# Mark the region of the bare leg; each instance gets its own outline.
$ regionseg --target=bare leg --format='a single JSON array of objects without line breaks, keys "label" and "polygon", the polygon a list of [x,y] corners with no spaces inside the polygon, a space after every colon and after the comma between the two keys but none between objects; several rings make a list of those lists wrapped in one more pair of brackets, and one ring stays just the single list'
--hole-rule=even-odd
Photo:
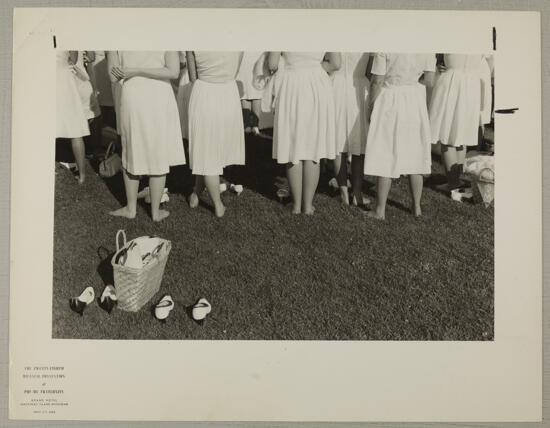
[{"label": "bare leg", "polygon": [[204,179],[208,192],[214,204],[215,211],[216,217],[222,217],[224,214],[226,209],[221,200],[220,191],[219,184],[220,186],[220,178],[217,174],[212,176],[205,176]]},{"label": "bare leg", "polygon": [[334,171],[335,177],[337,181],[340,193],[341,202],[345,205],[349,205],[349,198],[347,184],[347,167],[346,154],[339,153],[336,157],[333,162],[334,167]]},{"label": "bare leg", "polygon": [[127,202],[126,206],[114,211],[110,212],[109,214],[114,216],[118,216],[125,217],[131,219],[135,218],[136,214],[137,198],[138,189],[139,185],[139,177],[130,174],[125,170],[123,170],[123,175],[126,194]]},{"label": "bare leg", "polygon": [[363,199],[362,189],[364,174],[364,155],[358,156],[353,154],[352,159],[351,170],[352,176],[352,189],[353,195],[358,206],[362,206],[365,203]]},{"label": "bare leg", "polygon": [[189,204],[191,208],[195,208],[198,207],[199,203],[199,196],[203,191],[205,187],[204,177],[196,174],[195,178],[195,182],[193,191],[189,198]]},{"label": "bare leg", "polygon": [[447,186],[445,190],[449,191],[458,187],[459,185],[460,168],[458,164],[457,147],[451,146],[441,144],[442,156],[447,178]]},{"label": "bare leg", "polygon": [[287,176],[292,197],[293,201],[293,206],[292,213],[297,214],[301,213],[302,190],[303,178],[303,162],[301,161],[297,164],[288,163],[286,167]]},{"label": "bare leg", "polygon": [[385,219],[385,211],[387,199],[391,186],[391,178],[387,177],[378,177],[377,182],[377,189],[376,204],[375,208],[371,211],[367,212],[368,216],[378,219],[383,220]]},{"label": "bare leg", "polygon": [[412,174],[409,176],[409,180],[411,195],[413,200],[412,209],[413,214],[417,217],[422,216],[421,207],[421,198],[423,187],[423,179],[422,175],[418,174]]},{"label": "bare leg", "polygon": [[160,208],[160,203],[163,192],[165,187],[166,175],[159,176],[149,176],[149,183],[151,198],[151,214],[153,221],[160,221],[169,216],[169,211]]},{"label": "bare leg", "polygon": [[460,178],[463,172],[464,168],[465,159],[467,151],[465,146],[460,146],[456,148],[457,154],[457,158],[458,170],[457,175],[458,175],[457,179],[460,184]]},{"label": "bare leg", "polygon": [[252,110],[251,120],[252,132],[256,135],[260,133],[259,126],[259,120],[261,113],[261,100],[259,99],[254,99],[252,100],[251,101],[251,112]]},{"label": "bare leg", "polygon": [[82,136],[77,138],[71,138],[71,144],[73,153],[79,172],[79,176],[78,181],[81,185],[85,180],[86,175],[85,164],[85,147],[84,142]]},{"label": "bare leg", "polygon": [[303,161],[303,192],[302,196],[303,204],[303,211],[305,214],[312,215],[315,209],[313,205],[313,201],[318,184],[319,180],[320,172],[320,167],[319,162],[309,161],[311,160]]}]

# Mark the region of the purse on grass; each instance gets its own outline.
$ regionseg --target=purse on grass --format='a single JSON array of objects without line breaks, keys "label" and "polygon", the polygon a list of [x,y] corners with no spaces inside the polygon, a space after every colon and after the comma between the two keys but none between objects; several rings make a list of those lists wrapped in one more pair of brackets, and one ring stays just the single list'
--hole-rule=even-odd
[{"label": "purse on grass", "polygon": [[105,177],[112,177],[118,173],[122,167],[122,161],[120,157],[114,150],[114,142],[111,142],[109,145],[105,154],[105,158],[99,165],[99,172],[100,176]]}]

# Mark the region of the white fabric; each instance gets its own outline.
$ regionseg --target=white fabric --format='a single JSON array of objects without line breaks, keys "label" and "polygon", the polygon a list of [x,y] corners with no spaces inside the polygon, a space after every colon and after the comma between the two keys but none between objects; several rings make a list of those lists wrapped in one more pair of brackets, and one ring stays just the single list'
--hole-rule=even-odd
[{"label": "white fabric", "polygon": [[80,96],[77,87],[76,78],[69,63],[69,51],[57,51],[56,56],[56,138],[76,138],[85,136],[90,134],[88,123],[84,111]]},{"label": "white fabric", "polygon": [[92,84],[91,79],[84,65],[83,55],[84,51],[79,51],[76,64],[75,65],[75,69],[77,69],[76,78],[77,87],[82,103],[86,119],[92,119],[100,115],[101,113],[96,93]]},{"label": "white fabric", "polygon": [[190,165],[194,175],[223,175],[223,168],[229,165],[244,165],[245,159],[244,128],[239,94],[235,78],[240,62],[241,52],[195,52],[195,61],[197,66],[198,78],[193,84],[189,104],[189,137]]},{"label": "white fabric", "polygon": [[295,164],[303,160],[311,160],[317,162],[323,158],[334,159],[336,154],[335,127],[335,108],[331,80],[320,64],[324,56],[322,52],[283,52],[283,57],[285,61],[285,70],[278,78],[278,82],[274,85],[275,91],[275,116],[274,123],[273,156],[280,163],[291,163]]},{"label": "white fabric", "polygon": [[492,110],[492,98],[491,75],[491,71],[489,63],[489,58],[484,56],[484,58],[481,63],[481,68],[480,72],[481,76],[481,92],[482,96],[481,103],[480,124],[483,125],[489,124],[491,120]]},{"label": "white fabric", "polygon": [[[168,173],[170,166],[185,164],[185,157],[177,107],[173,91],[169,80],[161,80],[142,77],[133,77],[123,82],[120,103],[120,124],[123,150],[122,155],[123,167],[133,175],[160,175]],[[161,51],[123,51],[119,53],[122,67],[137,68],[161,68],[165,66],[165,53]]]},{"label": "white fabric", "polygon": [[441,73],[436,82],[433,90],[429,109],[432,139],[432,143],[439,143],[452,146],[474,146],[478,144],[478,129],[480,122],[481,100],[481,63],[483,59],[483,55],[445,54],[444,59],[447,70]]},{"label": "white fabric", "polygon": [[248,100],[261,99],[263,91],[256,88],[253,84],[253,70],[256,63],[262,54],[262,52],[246,52],[245,50],[242,60],[236,79],[239,90],[239,93],[242,100]]},{"label": "white fabric", "polygon": [[403,174],[427,174],[431,172],[431,140],[425,89],[418,81],[424,71],[435,71],[435,55],[429,54],[375,54],[371,73],[384,76],[384,82],[374,103],[367,141],[364,172],[369,175],[396,178]]},{"label": "white fabric", "polygon": [[367,99],[369,87],[369,82],[366,76],[366,71],[369,58],[369,53],[342,53],[342,61],[341,68],[332,74],[332,81],[335,104],[337,153],[350,153],[354,155],[360,155],[365,153],[367,131],[368,127],[367,118]]}]

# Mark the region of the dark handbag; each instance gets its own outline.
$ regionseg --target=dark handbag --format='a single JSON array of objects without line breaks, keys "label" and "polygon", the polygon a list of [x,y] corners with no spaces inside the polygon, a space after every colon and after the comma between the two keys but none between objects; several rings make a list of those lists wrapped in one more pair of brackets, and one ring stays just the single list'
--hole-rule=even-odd
[{"label": "dark handbag", "polygon": [[112,177],[118,173],[122,168],[122,162],[120,157],[114,150],[114,142],[111,142],[109,145],[105,154],[105,158],[99,165],[99,173],[101,177]]}]

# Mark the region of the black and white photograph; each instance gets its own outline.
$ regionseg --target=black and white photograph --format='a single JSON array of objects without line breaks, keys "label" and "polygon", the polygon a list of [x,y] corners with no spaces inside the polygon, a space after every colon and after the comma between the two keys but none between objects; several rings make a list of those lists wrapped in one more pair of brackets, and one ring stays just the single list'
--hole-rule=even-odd
[{"label": "black and white photograph", "polygon": [[56,134],[52,338],[66,339],[335,340],[493,341],[494,337],[494,59],[492,53],[463,54],[443,53],[347,52],[344,45],[341,52],[251,51],[56,51]]}]

